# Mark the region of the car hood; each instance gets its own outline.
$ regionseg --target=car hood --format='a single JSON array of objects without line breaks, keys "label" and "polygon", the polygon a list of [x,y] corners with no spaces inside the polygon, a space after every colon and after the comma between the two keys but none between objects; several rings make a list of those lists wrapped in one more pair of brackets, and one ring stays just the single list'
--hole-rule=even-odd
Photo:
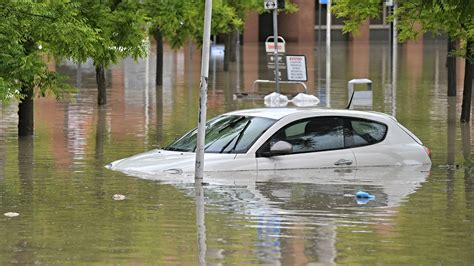
[{"label": "car hood", "polygon": [[[195,166],[196,154],[191,152],[166,151],[168,150],[156,149],[118,160],[108,164],[106,167],[109,169],[122,172],[129,174],[141,173],[147,175],[177,174],[188,173],[193,173]],[[205,155],[206,171],[216,171],[223,170],[214,166],[220,162],[234,159],[236,154],[206,153]]]}]

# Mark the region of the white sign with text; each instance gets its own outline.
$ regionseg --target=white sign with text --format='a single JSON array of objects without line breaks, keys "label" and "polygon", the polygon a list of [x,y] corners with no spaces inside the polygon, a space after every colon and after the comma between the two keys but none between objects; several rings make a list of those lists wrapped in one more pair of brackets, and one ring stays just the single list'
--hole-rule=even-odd
[{"label": "white sign with text", "polygon": [[305,56],[303,55],[287,55],[286,57],[288,81],[307,81],[307,72]]}]

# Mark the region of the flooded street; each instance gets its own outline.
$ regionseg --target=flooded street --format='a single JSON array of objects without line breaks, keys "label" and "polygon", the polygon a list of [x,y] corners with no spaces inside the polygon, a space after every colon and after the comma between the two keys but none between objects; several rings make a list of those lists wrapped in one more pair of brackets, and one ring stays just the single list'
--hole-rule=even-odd
[{"label": "flooded street", "polygon": [[[179,182],[137,178],[106,169],[105,165],[113,161],[167,144],[197,125],[199,91],[200,51],[189,47],[176,51],[164,49],[164,86],[155,87],[155,56],[153,44],[150,56],[137,62],[127,59],[107,71],[108,105],[98,108],[94,66],[90,63],[79,66],[71,63],[49,66],[69,77],[69,82],[80,89],[69,99],[40,98],[35,100],[35,137],[17,138],[17,105],[0,106],[0,265],[17,264],[125,264],[129,265],[168,264],[195,265],[200,263],[230,265],[268,264],[272,265],[341,264],[465,264],[474,261],[474,174],[472,169],[464,166],[473,159],[472,143],[474,136],[473,124],[461,125],[458,120],[461,111],[463,64],[458,64],[458,97],[447,97],[446,46],[445,41],[425,41],[424,43],[399,45],[395,87],[391,81],[390,47],[388,43],[333,42],[330,87],[325,86],[325,51],[312,46],[287,44],[288,53],[306,56],[308,67],[308,93],[320,98],[322,107],[344,108],[348,101],[347,81],[357,78],[368,78],[373,81],[373,110],[393,115],[431,148],[433,163],[431,169],[399,169],[383,168],[341,171],[328,169],[294,173],[278,172],[263,182],[252,182],[252,176],[237,174],[219,184],[196,186],[187,180]],[[267,78],[266,59],[263,44],[246,44],[238,51],[236,63],[231,63],[229,72],[223,72],[223,51],[221,46],[212,47],[208,95],[208,118],[237,109],[265,106],[262,98],[254,97],[273,90],[267,86],[253,87],[253,80]],[[359,203],[354,196],[360,189],[376,196],[374,200]],[[301,91],[298,87],[282,86],[282,91],[292,96]],[[9,212],[19,213],[17,217],[4,216]],[[244,93],[250,97],[235,97]]]}]

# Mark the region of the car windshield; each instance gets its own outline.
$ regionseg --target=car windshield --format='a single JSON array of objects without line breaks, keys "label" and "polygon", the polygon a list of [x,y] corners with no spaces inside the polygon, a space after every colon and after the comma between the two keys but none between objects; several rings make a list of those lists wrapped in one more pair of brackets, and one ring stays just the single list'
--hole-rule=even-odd
[{"label": "car windshield", "polygon": [[[205,152],[214,153],[245,153],[250,147],[276,120],[267,118],[246,116],[229,115],[231,116],[219,116],[209,121],[206,125],[205,148]],[[193,130],[166,147],[165,150],[175,151],[194,152],[196,148],[197,129],[193,129]]]}]

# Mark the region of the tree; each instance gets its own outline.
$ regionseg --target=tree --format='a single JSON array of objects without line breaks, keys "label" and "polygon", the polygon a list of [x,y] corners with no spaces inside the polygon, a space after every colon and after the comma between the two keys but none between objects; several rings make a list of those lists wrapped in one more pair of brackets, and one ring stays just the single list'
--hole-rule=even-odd
[{"label": "tree", "polygon": [[156,74],[156,85],[162,85],[163,73],[163,40],[165,39],[169,43],[172,48],[176,49],[182,47],[186,40],[192,39],[193,34],[198,30],[196,24],[198,13],[195,1],[177,0],[146,0],[144,6],[146,13],[150,20],[150,32],[154,37],[157,43],[156,50],[157,61]]},{"label": "tree", "polygon": [[[150,20],[150,32],[154,37],[157,43],[157,62],[156,85],[162,85],[162,78],[163,52],[162,47],[164,39],[174,49],[181,48],[185,42],[190,40],[201,46],[202,42],[202,38],[204,11],[204,1],[198,0],[145,0],[144,8]],[[213,0],[213,6],[212,27],[211,32],[215,35],[223,33],[228,38],[235,40],[236,32],[242,29],[248,10],[256,10],[260,13],[264,12],[263,1],[259,0]],[[235,41],[225,42],[230,44],[226,49],[225,61],[228,62],[228,51],[235,51]],[[296,12],[296,6],[288,2],[285,9],[289,12]]]},{"label": "tree", "polygon": [[[466,59],[463,96],[463,101],[461,115],[461,122],[465,123],[470,121],[472,89],[472,67],[474,59],[474,1],[468,0],[397,0],[398,7],[397,11],[393,16],[398,18],[399,40],[403,41],[414,38],[421,32],[432,32],[436,34],[444,33],[448,35],[451,40],[460,40],[460,47],[455,54]],[[356,32],[360,24],[369,18],[379,17],[382,0],[370,0],[366,1],[350,0],[337,0],[333,9],[336,16],[346,18],[343,31],[348,32]],[[421,30],[416,30],[415,23],[421,23]]]},{"label": "tree", "polygon": [[[174,49],[181,48],[185,42],[191,40],[200,45],[202,44],[202,39],[205,1],[195,0],[145,0],[145,8],[151,21],[150,33],[154,36],[157,43],[157,62],[156,85],[162,85],[162,76],[163,52],[162,47],[164,39]],[[236,17],[235,9],[225,4],[223,0],[213,0],[212,24],[212,34],[227,32],[235,25],[239,26],[242,25],[242,21]]]},{"label": "tree", "polygon": [[19,136],[34,135],[33,99],[35,95],[42,96],[50,94],[60,97],[69,92],[72,88],[64,84],[62,77],[56,73],[49,71],[43,57],[49,55],[57,59],[68,58],[78,61],[86,61],[88,53],[93,50],[96,44],[102,41],[95,31],[89,27],[78,12],[77,4],[59,0],[41,1],[26,0],[22,1],[11,1],[1,0],[0,5],[0,16],[2,20],[0,27],[0,98],[1,102],[9,102],[14,99],[19,100],[19,115],[18,132]]},{"label": "tree", "polygon": [[79,1],[80,5],[81,14],[90,28],[94,29],[98,34],[102,41],[95,46],[88,55],[93,59],[96,70],[96,76],[98,88],[98,104],[103,105],[107,103],[105,80],[105,69],[117,61],[126,57],[130,56],[136,59],[145,55],[147,46],[145,41],[147,37],[146,27],[146,16],[139,1],[129,0],[102,0],[98,2],[94,0],[83,0]]},{"label": "tree", "polygon": [[[239,32],[241,32],[243,28],[246,17],[249,11],[254,10],[260,14],[265,12],[263,1],[259,0],[226,0],[225,4],[231,7],[233,12],[235,13],[235,16],[239,23],[228,24],[228,28],[221,32],[224,33],[224,43],[225,47],[224,62],[224,71],[228,70],[229,61],[235,62],[235,49],[236,41],[239,36]],[[285,4],[285,8],[281,11],[288,13],[292,13],[297,11],[298,9],[296,5],[287,0]]]}]

